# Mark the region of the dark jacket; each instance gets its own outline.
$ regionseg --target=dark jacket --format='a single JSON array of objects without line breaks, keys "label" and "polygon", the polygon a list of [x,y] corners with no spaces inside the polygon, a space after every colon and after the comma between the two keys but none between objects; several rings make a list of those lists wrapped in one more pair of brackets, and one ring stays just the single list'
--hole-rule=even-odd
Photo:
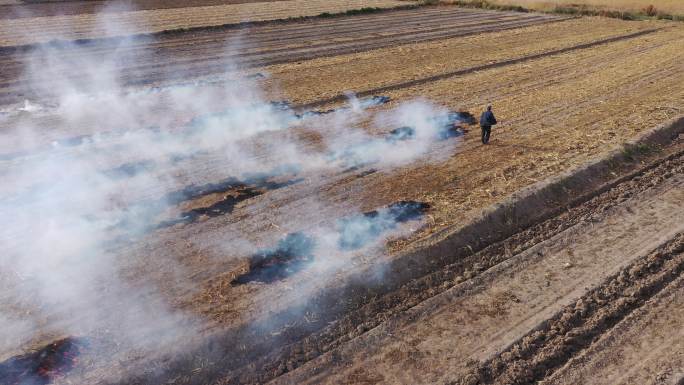
[{"label": "dark jacket", "polygon": [[480,126],[490,126],[495,125],[498,123],[497,122],[494,115],[492,111],[488,110],[484,112],[483,112],[480,119]]}]

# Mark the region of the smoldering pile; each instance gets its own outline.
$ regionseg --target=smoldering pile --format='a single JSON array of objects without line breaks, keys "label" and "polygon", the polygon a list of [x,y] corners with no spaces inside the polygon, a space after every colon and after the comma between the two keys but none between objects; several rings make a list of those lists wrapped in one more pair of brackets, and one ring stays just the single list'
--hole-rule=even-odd
[{"label": "smoldering pile", "polygon": [[0,384],[15,385],[44,385],[49,384],[55,379],[65,375],[78,363],[78,357],[87,346],[86,340],[82,338],[67,337],[51,343],[32,352],[18,356],[13,357],[3,362],[0,362]]},{"label": "smoldering pile", "polygon": [[[450,112],[445,116],[435,117],[436,123],[439,128],[435,135],[438,140],[444,140],[465,135],[468,131],[464,125],[471,125],[477,123],[474,117],[471,113],[463,111],[457,112]],[[386,138],[388,141],[392,142],[408,140],[415,138],[416,134],[416,128],[409,126],[401,126],[390,131]]]},{"label": "smoldering pile", "polygon": [[[420,220],[430,207],[428,203],[413,201],[399,201],[382,208],[342,218],[338,220],[332,231],[338,251],[345,253],[360,249],[374,242],[403,223]],[[239,285],[254,282],[268,283],[285,278],[304,269],[314,262],[317,252],[316,247],[319,243],[316,235],[295,232],[288,234],[278,242],[275,248],[262,250],[250,257],[246,269],[233,278],[232,284]]]}]

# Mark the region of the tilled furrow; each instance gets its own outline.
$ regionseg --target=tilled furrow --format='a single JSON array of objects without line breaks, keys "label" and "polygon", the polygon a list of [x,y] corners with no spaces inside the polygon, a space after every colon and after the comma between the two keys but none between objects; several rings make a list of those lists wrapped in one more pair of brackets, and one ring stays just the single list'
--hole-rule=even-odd
[{"label": "tilled furrow", "polygon": [[[462,25],[436,25],[431,28],[411,31],[399,30],[390,32],[387,36],[358,38],[346,43],[332,42],[293,48],[276,45],[272,49],[250,53],[241,52],[236,55],[217,55],[216,52],[225,52],[224,47],[213,49],[209,47],[201,47],[201,55],[190,57],[186,59],[162,63],[165,71],[159,72],[160,64],[156,63],[129,66],[121,70],[121,76],[127,86],[143,86],[162,81],[172,81],[193,77],[202,77],[224,72],[228,62],[243,68],[248,68],[315,59],[320,57],[339,55],[364,51],[402,44],[425,42],[447,38],[460,37],[485,32],[491,32],[563,20],[559,18],[552,19],[544,16],[521,18],[502,16],[500,17],[489,17],[475,24],[469,23]],[[24,97],[28,95],[29,89],[24,86],[26,79],[6,81],[0,85],[4,90],[0,95],[0,103],[11,103],[18,92]],[[173,73],[173,77],[169,77],[169,73]]]},{"label": "tilled furrow", "polygon": [[[657,32],[662,29],[650,29],[637,32],[607,38],[558,49],[501,61],[458,70],[454,71],[399,83],[391,84],[371,89],[357,91],[357,96],[363,97],[375,94],[380,94],[430,83],[458,76],[461,76],[480,71],[518,64],[550,56],[562,54],[578,50],[591,48],[624,40],[632,39]],[[328,98],[319,100],[299,106],[299,108],[314,108],[342,101],[346,98],[345,93]]]},{"label": "tilled furrow", "polygon": [[531,384],[543,380],[571,359],[579,354],[630,314],[660,292],[684,272],[684,234],[680,234],[644,258],[637,261],[609,279],[602,285],[590,291],[574,303],[566,307],[549,320],[501,353],[478,368],[471,374],[462,379],[461,384]]}]

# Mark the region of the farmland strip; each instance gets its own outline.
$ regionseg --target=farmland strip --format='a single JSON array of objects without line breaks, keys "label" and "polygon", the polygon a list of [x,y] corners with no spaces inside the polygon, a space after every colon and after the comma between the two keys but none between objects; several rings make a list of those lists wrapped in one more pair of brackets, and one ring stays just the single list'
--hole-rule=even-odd
[{"label": "farmland strip", "polygon": [[[302,48],[277,48],[246,54],[242,51],[235,55],[215,56],[215,50],[202,46],[190,49],[186,55],[191,55],[194,49],[214,55],[208,61],[206,56],[192,56],[187,60],[177,60],[171,64],[165,63],[165,70],[163,74],[154,72],[159,68],[159,63],[148,65],[134,65],[124,69],[123,76],[131,72],[135,75],[127,80],[127,85],[146,85],[159,81],[175,80],[189,76],[197,77],[220,73],[225,70],[226,58],[236,58],[235,63],[244,68],[307,60],[324,56],[337,55],[374,49],[401,44],[421,42],[469,35],[484,32],[498,31],[536,24],[559,21],[563,19],[540,16],[521,18],[515,17],[511,20],[501,23],[492,24],[499,20],[504,20],[510,16],[499,16],[495,14],[482,23],[461,25],[450,24],[436,28],[411,32],[400,30],[379,39],[375,37],[359,38],[347,43],[336,42],[308,45],[302,40]],[[4,89],[0,95],[0,99],[8,103],[15,99],[17,94],[25,95],[29,92],[24,85],[27,79],[0,82],[0,89]],[[13,73],[18,74],[22,64],[9,56],[7,60],[14,60],[16,70],[11,70],[11,63],[7,65],[4,77],[14,78]],[[193,68],[189,66],[193,64],[198,64]],[[333,37],[336,32],[329,32]],[[223,52],[223,47],[216,49]],[[174,67],[179,70],[170,71]],[[383,28],[377,25],[373,28]],[[168,73],[173,73],[170,78]]]},{"label": "farmland strip", "polygon": [[[421,14],[416,21],[401,24],[379,25],[375,23],[364,23],[362,28],[353,26],[348,29],[337,29],[338,25],[334,25],[335,30],[328,30],[321,26],[304,33],[289,34],[289,31],[280,31],[266,35],[267,39],[257,39],[250,30],[248,42],[241,43],[239,52],[231,53],[226,55],[216,54],[218,58],[238,56],[245,57],[257,54],[262,54],[285,51],[292,48],[276,48],[292,46],[296,43],[308,48],[333,46],[339,42],[310,45],[310,34],[315,34],[320,41],[327,37],[333,37],[338,40],[347,36],[349,39],[358,41],[361,32],[381,30],[384,38],[406,33],[423,33],[440,30],[461,29],[464,25],[460,22],[472,20],[477,17],[467,14],[457,16],[444,16],[443,20],[454,24],[431,29],[420,28],[416,31],[411,30],[407,31],[408,27],[414,25],[419,26],[427,21],[438,24],[442,21],[442,17],[437,17],[435,21]],[[220,52],[226,52],[226,42],[215,37],[210,39],[193,38],[189,41],[183,40],[175,44],[165,41],[151,41],[141,45],[136,44],[124,47],[116,47],[120,55],[126,55],[139,51],[158,50],[160,55],[166,51],[172,53],[174,49],[182,47],[184,56],[191,57],[193,62],[200,62],[193,53]],[[83,47],[77,50],[65,50],[59,53],[65,58],[77,57],[86,53],[93,55],[110,51],[114,47],[108,46],[96,46],[92,47]],[[528,19],[532,20],[537,18],[523,18],[512,15],[496,16],[488,15],[487,19],[478,23],[469,23],[465,25],[480,25],[484,26],[489,23],[507,19],[520,20]],[[32,56],[18,55],[15,59],[17,66],[23,66],[23,60]],[[265,43],[271,43],[276,42],[275,47],[263,48]],[[373,40],[378,38],[374,36],[362,40]],[[182,64],[181,60],[175,60],[175,65]],[[257,47],[258,51],[250,52],[250,50]],[[13,83],[5,83],[1,86],[8,86]],[[388,28],[382,31],[383,26]],[[147,59],[143,54],[142,59]]]},{"label": "farmland strip", "polygon": [[[337,43],[328,43],[292,48],[281,48],[258,53],[254,55],[247,54],[229,55],[225,57],[217,57],[210,60],[217,64],[208,64],[205,58],[199,59],[193,58],[176,65],[188,71],[187,66],[193,64],[200,65],[192,71],[193,75],[205,76],[220,72],[225,66],[225,58],[230,56],[236,57],[235,64],[242,68],[247,68],[279,64],[312,59],[325,56],[339,55],[410,43],[424,42],[441,39],[465,36],[478,33],[499,31],[547,22],[558,21],[539,18],[540,19],[514,20],[493,24],[479,24],[469,28],[454,29],[453,25],[418,33],[406,35],[399,33],[382,38],[379,43],[375,37],[357,39],[352,42]],[[140,80],[128,82],[132,85],[145,85],[155,81],[182,78],[186,75],[185,71],[177,71],[174,76],[156,79],[148,75]]]},{"label": "farmland strip", "polygon": [[[544,52],[489,64],[482,65],[414,80],[389,85],[367,90],[357,91],[356,94],[361,97],[375,94],[379,94],[387,92],[429,83],[475,72],[517,64],[526,62],[549,56],[557,55],[577,50],[585,49],[651,34],[662,30],[662,28],[655,28],[619,36],[608,38],[551,51]],[[340,94],[329,98],[323,99],[297,106],[297,108],[306,109],[318,107],[345,100],[346,95]]]},{"label": "farmland strip", "polygon": [[[319,18],[318,14],[326,12],[331,13],[343,13],[351,9],[376,6],[386,9],[415,9],[416,5],[391,0],[370,2],[366,1],[348,0],[337,2],[292,0],[278,4],[272,4],[267,10],[259,9],[253,4],[245,4],[249,8],[243,13],[235,13],[239,7],[224,5],[213,7],[187,7],[183,9],[170,11],[166,10],[130,11],[123,15],[113,12],[108,18],[108,22],[117,24],[120,31],[125,29],[129,37],[157,36],[167,34],[204,31],[222,31],[228,29],[237,29],[249,26],[299,22]],[[37,44],[44,43],[60,35],[62,40],[85,42],[96,40],[110,40],[117,41],[122,36],[114,35],[98,24],[97,15],[86,15],[0,20],[0,42],[5,46],[28,49]],[[50,29],[62,33],[43,34],[42,31]],[[37,22],[43,26],[40,30],[34,29]]]}]

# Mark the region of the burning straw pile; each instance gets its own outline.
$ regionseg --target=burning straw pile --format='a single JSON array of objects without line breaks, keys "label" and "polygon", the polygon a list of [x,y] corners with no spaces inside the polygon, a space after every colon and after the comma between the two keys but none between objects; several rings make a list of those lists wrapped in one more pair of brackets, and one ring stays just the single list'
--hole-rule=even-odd
[{"label": "burning straw pile", "polygon": [[1,363],[0,364],[0,384],[13,385],[38,385],[49,384],[56,378],[64,375],[76,365],[78,357],[86,344],[82,339],[67,337],[54,342],[41,348],[36,351],[22,355],[13,357]]}]

